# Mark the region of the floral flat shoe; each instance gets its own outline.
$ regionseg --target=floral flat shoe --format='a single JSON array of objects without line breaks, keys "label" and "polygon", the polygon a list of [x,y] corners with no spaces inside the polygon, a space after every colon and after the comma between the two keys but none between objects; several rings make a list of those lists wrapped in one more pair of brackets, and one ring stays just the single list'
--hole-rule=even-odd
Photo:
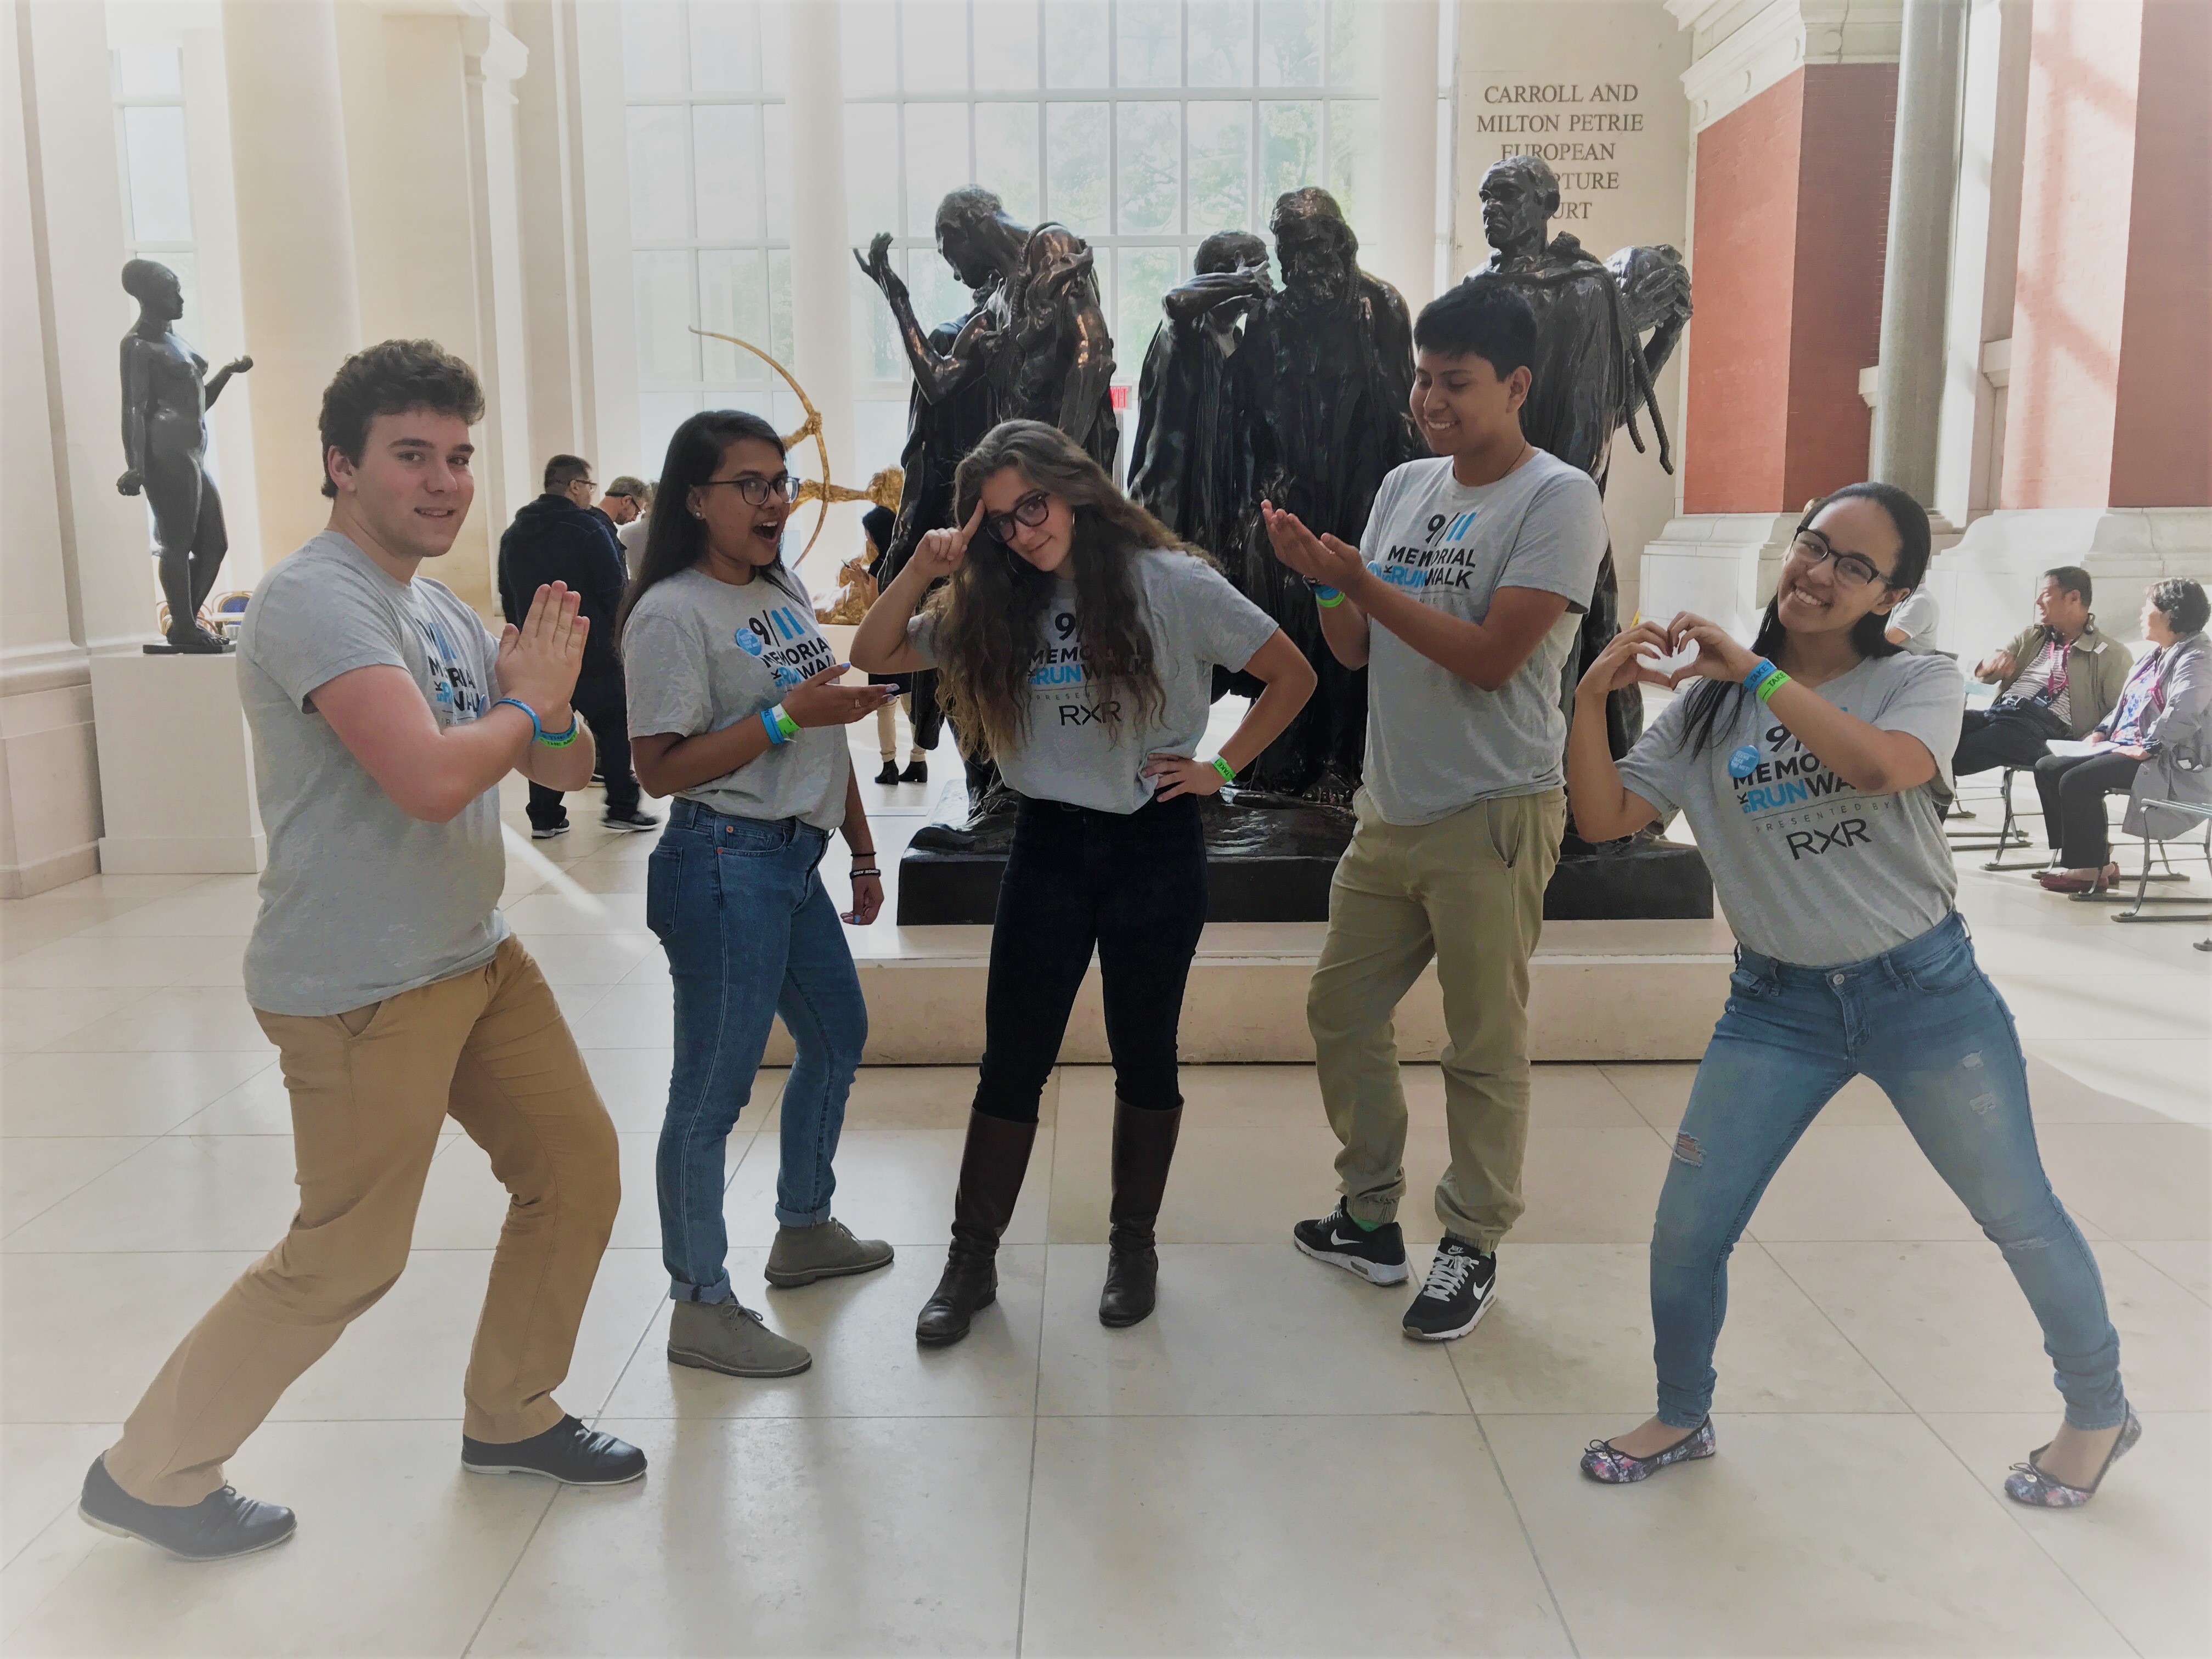
[{"label": "floral flat shoe", "polygon": [[2096,1478],[2087,1489],[2063,1484],[2037,1467],[2033,1460],[2049,1449],[2047,1445],[2032,1453],[2028,1462],[2014,1465],[2002,1488],[2009,1498],[2025,1505],[2053,1509],[2079,1508],[2088,1503],[2113,1463],[2135,1446],[2142,1435],[2142,1425],[2130,1407],[2122,1428]]},{"label": "floral flat shoe", "polygon": [[1715,1432],[1710,1414],[1698,1426],[1674,1445],[1649,1457],[1639,1458],[1614,1449],[1609,1441],[1592,1441],[1582,1456],[1580,1467],[1584,1476],[1604,1484],[1629,1484],[1646,1480],[1661,1469],[1674,1463],[1711,1457],[1717,1449]]}]

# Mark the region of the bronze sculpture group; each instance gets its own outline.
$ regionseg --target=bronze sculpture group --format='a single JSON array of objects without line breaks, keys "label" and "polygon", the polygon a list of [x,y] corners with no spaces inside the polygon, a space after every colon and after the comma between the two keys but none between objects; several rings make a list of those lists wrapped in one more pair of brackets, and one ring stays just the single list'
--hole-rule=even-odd
[{"label": "bronze sculpture group", "polygon": [[[1215,234],[1200,246],[1192,276],[1164,296],[1164,319],[1145,356],[1127,470],[1129,493],[1184,538],[1202,548],[1297,641],[1321,675],[1317,695],[1243,780],[1267,798],[1342,806],[1358,784],[1364,735],[1364,674],[1343,669],[1322,647],[1310,599],[1271,555],[1258,511],[1263,499],[1294,510],[1308,526],[1357,542],[1383,477],[1425,452],[1407,410],[1414,362],[1409,308],[1395,289],[1358,267],[1358,239],[1332,196],[1310,186],[1279,197],[1270,217],[1278,283],[1263,240],[1239,230]],[[1015,225],[990,192],[971,188],[949,194],[936,216],[937,248],[974,296],[969,312],[926,331],[887,258],[888,235],[856,257],[890,304],[915,380],[892,570],[927,532],[951,523],[952,471],[959,459],[997,421],[1018,416],[1055,422],[1110,468],[1120,434],[1107,395],[1114,362],[1087,246],[1066,227]],[[1673,247],[1628,247],[1600,263],[1570,234],[1547,235],[1560,202],[1555,176],[1541,159],[1516,155],[1492,165],[1480,185],[1489,271],[1522,289],[1539,319],[1538,359],[1523,422],[1529,441],[1607,483],[1613,435],[1625,424],[1640,452],[1639,413],[1649,413],[1662,467],[1673,469],[1654,385],[1690,317],[1688,272]],[[970,765],[970,823],[927,833],[917,847],[968,851],[988,841],[998,799],[989,768]],[[1620,629],[1617,579],[1609,551],[1561,693]],[[1628,693],[1607,710],[1613,752],[1624,753],[1641,728],[1640,704]]]}]

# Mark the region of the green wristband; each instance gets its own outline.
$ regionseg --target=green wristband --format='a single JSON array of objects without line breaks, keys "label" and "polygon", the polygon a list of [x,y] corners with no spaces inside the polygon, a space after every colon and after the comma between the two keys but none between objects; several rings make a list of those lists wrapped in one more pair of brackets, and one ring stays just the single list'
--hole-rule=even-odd
[{"label": "green wristband", "polygon": [[1790,683],[1791,678],[1778,668],[1764,678],[1757,688],[1755,694],[1763,703],[1770,702],[1774,693],[1779,687]]},{"label": "green wristband", "polygon": [[781,702],[766,711],[767,717],[781,734],[781,741],[788,742],[798,735],[800,728]]},{"label": "green wristband", "polygon": [[1317,605],[1322,608],[1334,608],[1342,604],[1346,597],[1341,591],[1330,586],[1316,585],[1313,591]]},{"label": "green wristband", "polygon": [[1224,757],[1217,757],[1210,763],[1219,775],[1224,784],[1233,784],[1235,778],[1235,769]]}]

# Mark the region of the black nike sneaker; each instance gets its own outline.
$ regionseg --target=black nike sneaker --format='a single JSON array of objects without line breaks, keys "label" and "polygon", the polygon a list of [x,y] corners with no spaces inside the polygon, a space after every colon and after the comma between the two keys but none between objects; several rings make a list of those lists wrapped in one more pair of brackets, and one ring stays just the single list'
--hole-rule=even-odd
[{"label": "black nike sneaker", "polygon": [[1391,1221],[1370,1231],[1352,1219],[1342,1200],[1325,1218],[1298,1222],[1293,1228],[1293,1242],[1300,1251],[1315,1259],[1338,1265],[1378,1285],[1399,1285],[1408,1279],[1407,1261],[1400,1225]]},{"label": "black nike sneaker", "polygon": [[1494,1253],[1483,1253],[1468,1243],[1448,1233],[1440,1243],[1424,1287],[1407,1310],[1403,1322],[1405,1334],[1415,1340],[1442,1342],[1462,1337],[1472,1332],[1496,1297],[1497,1258]]}]

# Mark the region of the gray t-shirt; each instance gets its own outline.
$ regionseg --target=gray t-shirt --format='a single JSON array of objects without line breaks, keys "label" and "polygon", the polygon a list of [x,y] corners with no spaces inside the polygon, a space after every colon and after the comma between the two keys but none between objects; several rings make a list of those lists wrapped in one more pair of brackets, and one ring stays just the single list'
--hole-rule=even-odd
[{"label": "gray t-shirt", "polygon": [[[1135,556],[1130,563],[1165,702],[1156,723],[1134,731],[1102,708],[1087,661],[1074,582],[1060,580],[1044,617],[1043,637],[1033,659],[1027,728],[1023,739],[994,757],[1009,786],[1020,794],[1125,815],[1149,803],[1156,786],[1140,769],[1156,752],[1195,756],[1206,731],[1214,666],[1241,670],[1276,630],[1277,624],[1205,561],[1178,551],[1149,549]],[[928,609],[908,621],[908,635],[921,656],[933,665],[939,612]]]},{"label": "gray t-shirt", "polygon": [[1934,597],[1923,586],[1911,592],[1893,607],[1886,617],[1888,629],[1903,631],[1906,635],[1901,648],[1914,654],[1929,654],[1938,651],[1936,636],[1940,623],[1940,611]]},{"label": "gray t-shirt", "polygon": [[420,822],[397,805],[311,705],[313,693],[339,676],[370,665],[399,666],[413,678],[442,730],[477,720],[496,700],[496,642],[477,614],[442,584],[422,574],[404,584],[390,576],[346,537],[326,530],[277,564],[259,582],[242,622],[236,657],[242,702],[252,736],[258,801],[267,836],[268,862],[259,884],[260,910],[244,957],[245,989],[252,1007],[281,1015],[327,1015],[347,1012],[483,965],[509,932],[497,905],[505,881],[497,789],[487,790],[446,823]]},{"label": "gray t-shirt", "polygon": [[1389,474],[1378,492],[1360,548],[1365,562],[1382,578],[1451,617],[1480,623],[1500,587],[1535,589],[1565,596],[1569,608],[1504,687],[1487,692],[1418,652],[1380,625],[1370,626],[1365,787],[1384,821],[1402,826],[1433,823],[1484,799],[1535,793],[1562,786],[1565,720],[1560,708],[1562,673],[1590,599],[1608,538],[1601,496],[1589,476],[1540,450],[1500,480],[1472,489],[1455,482],[1449,456],[1411,462]]},{"label": "gray t-shirt", "polygon": [[1619,766],[1625,785],[1666,817],[1682,810],[1711,869],[1717,896],[1739,942],[1761,955],[1802,966],[1826,967],[1867,960],[1919,936],[1942,921],[1954,907],[1956,871],[1942,830],[1941,802],[1952,790],[1951,759],[1961,726],[1965,682],[1956,665],[1942,656],[1900,653],[1871,659],[1812,690],[1838,707],[1884,730],[1906,733],[1922,741],[1937,763],[1929,782],[1894,795],[1869,795],[1853,788],[1820,763],[1753,696],[1735,696],[1710,747],[1694,755],[1683,743],[1692,698],[1686,691],[1662,712]]},{"label": "gray t-shirt", "polygon": [[[654,585],[637,601],[625,625],[623,644],[630,733],[691,737],[757,719],[792,688],[836,662],[836,653],[820,635],[809,605],[763,574],[741,586],[722,581],[695,566]],[[850,767],[844,726],[802,727],[795,738],[731,773],[680,793],[682,796],[727,816],[763,820],[795,817],[828,832],[842,823]]]}]

